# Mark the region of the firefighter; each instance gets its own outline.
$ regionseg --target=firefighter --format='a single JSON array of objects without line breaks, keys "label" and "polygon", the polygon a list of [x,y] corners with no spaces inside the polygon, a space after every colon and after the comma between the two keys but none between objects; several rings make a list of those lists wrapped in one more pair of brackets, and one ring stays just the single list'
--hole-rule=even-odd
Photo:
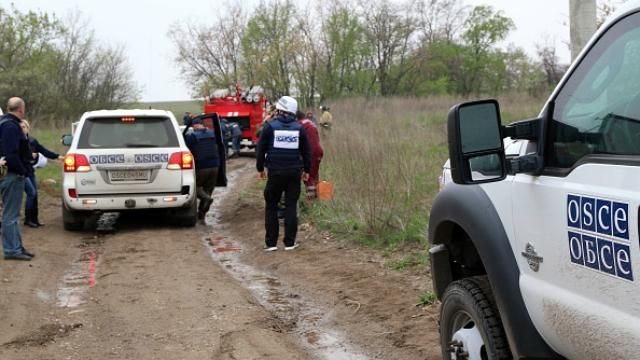
[{"label": "firefighter", "polygon": [[228,123],[228,124],[230,131],[232,142],[232,148],[233,152],[230,158],[233,157],[240,156],[240,145],[242,130],[237,122],[232,121]]},{"label": "firefighter", "polygon": [[224,154],[225,152],[225,158],[227,159],[229,158],[228,149],[228,143],[231,139],[231,133],[229,123],[227,119],[225,118],[220,118],[220,124],[222,135],[223,140],[222,142],[224,145],[225,149]]},{"label": "firefighter", "polygon": [[201,118],[196,117],[191,120],[194,131],[185,137],[185,142],[192,153],[194,157],[196,173],[196,193],[199,200],[198,213],[198,219],[203,220],[213,201],[212,195],[218,175],[218,170],[220,163],[215,135],[213,131],[205,127]]},{"label": "firefighter", "polygon": [[321,145],[318,130],[316,124],[308,117],[309,111],[306,115],[298,110],[297,115],[298,121],[304,129],[308,140],[311,151],[311,164],[308,181],[304,181],[307,199],[312,200],[317,197],[317,193],[316,188],[319,181],[319,172],[320,162],[323,156],[323,149]]},{"label": "firefighter", "polygon": [[324,106],[320,106],[320,109],[322,113],[320,118],[319,125],[328,130],[331,128],[333,119],[332,115],[330,112],[328,107]]},{"label": "firefighter", "polygon": [[285,197],[285,229],[284,240],[285,250],[293,250],[299,246],[296,242],[297,228],[297,203],[300,193],[300,179],[307,181],[309,177],[311,154],[306,134],[303,127],[296,121],[297,101],[289,96],[283,96],[276,104],[277,114],[273,120],[266,122],[258,143],[256,156],[257,160],[256,165],[260,178],[267,181],[264,192],[265,204],[265,251],[275,251],[279,234],[279,226],[277,214],[278,204],[283,192]]}]

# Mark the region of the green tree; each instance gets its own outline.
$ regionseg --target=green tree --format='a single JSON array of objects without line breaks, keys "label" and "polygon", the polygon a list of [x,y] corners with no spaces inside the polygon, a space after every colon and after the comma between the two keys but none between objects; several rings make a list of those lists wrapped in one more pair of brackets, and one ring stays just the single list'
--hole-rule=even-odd
[{"label": "green tree", "polygon": [[[496,43],[505,39],[511,30],[515,29],[514,21],[498,12],[494,11],[492,7],[488,6],[477,6],[471,12],[465,22],[465,30],[462,36],[465,47],[464,63],[462,69],[462,77],[460,78],[459,91],[462,95],[467,95],[473,93],[477,94],[495,89],[495,85],[490,86],[494,89],[483,88],[484,81],[489,80],[488,76],[493,72],[487,70],[487,65],[495,66],[500,66],[493,50]],[[490,76],[496,76],[495,72]]]},{"label": "green tree", "polygon": [[52,60],[56,53],[54,41],[63,31],[63,27],[57,19],[45,13],[28,12],[23,14],[12,6],[9,10],[0,7],[0,99],[4,101],[12,96],[20,96],[28,100],[28,106],[29,116],[36,116],[44,112],[53,102],[52,98],[55,97],[54,81],[49,75],[53,70],[53,64]]},{"label": "green tree", "polygon": [[320,88],[321,100],[340,97],[345,95],[364,94],[369,95],[374,77],[370,67],[372,52],[372,48],[367,42],[364,33],[364,28],[356,13],[345,4],[335,1],[330,6],[326,17],[322,24],[321,40],[322,62],[322,73],[320,77]]},{"label": "green tree", "polygon": [[[407,61],[412,47],[412,36],[417,28],[417,20],[414,16],[410,6],[406,4],[396,4],[388,0],[377,0],[360,3],[360,9],[366,37],[373,50],[373,61],[375,65],[378,85],[382,96],[393,95],[397,90],[397,84],[412,70],[411,63]],[[390,71],[397,65],[393,73]]]},{"label": "green tree", "polygon": [[289,0],[275,0],[269,3],[261,2],[248,21],[241,42],[243,61],[243,70],[247,84],[261,84],[267,93],[276,98],[281,96],[290,94],[292,89],[292,65],[299,39],[295,26],[297,13],[295,5]]},{"label": "green tree", "polygon": [[98,108],[113,108],[136,99],[138,91],[131,79],[131,72],[122,49],[100,46],[94,38],[93,32],[82,23],[79,13],[67,23],[45,13],[28,12],[22,13],[13,7],[8,10],[0,7],[0,97],[5,100],[12,96],[21,96],[27,101],[28,116],[32,121],[53,120],[68,120],[76,118],[82,112]]}]

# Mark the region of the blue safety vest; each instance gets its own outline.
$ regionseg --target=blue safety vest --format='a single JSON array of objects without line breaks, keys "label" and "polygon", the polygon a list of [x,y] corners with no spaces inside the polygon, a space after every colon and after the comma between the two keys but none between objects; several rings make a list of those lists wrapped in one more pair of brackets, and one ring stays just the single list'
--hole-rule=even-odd
[{"label": "blue safety vest", "polygon": [[195,159],[196,168],[210,168],[219,166],[219,157],[215,133],[207,128],[202,130],[195,130],[194,133],[196,139],[196,143],[192,151]]},{"label": "blue safety vest", "polygon": [[267,151],[266,167],[270,169],[278,169],[303,168],[300,146],[301,147],[300,141],[302,126],[292,118],[286,118],[279,116],[268,123],[273,130],[273,138]]}]

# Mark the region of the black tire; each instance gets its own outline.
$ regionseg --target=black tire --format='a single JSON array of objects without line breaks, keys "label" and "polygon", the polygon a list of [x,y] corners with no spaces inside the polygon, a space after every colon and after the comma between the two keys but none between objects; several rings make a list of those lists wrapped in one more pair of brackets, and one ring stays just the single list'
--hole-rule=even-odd
[{"label": "black tire", "polygon": [[62,210],[63,224],[64,229],[68,231],[80,231],[84,229],[86,217],[84,213],[79,211],[74,211],[67,208],[63,201],[62,207],[61,205]]},{"label": "black tire", "polygon": [[197,224],[198,216],[197,202],[197,198],[194,193],[193,199],[191,203],[188,207],[182,208],[176,211],[175,218],[177,225],[185,227],[193,227]]},{"label": "black tire", "polygon": [[512,357],[503,327],[487,277],[482,276],[463,279],[452,282],[446,289],[442,299],[440,318],[440,336],[443,359],[451,359],[456,350],[462,352],[470,349],[463,348],[464,344],[452,344],[454,336],[460,329],[476,329],[480,334],[483,343],[480,353],[480,359],[511,359]]}]

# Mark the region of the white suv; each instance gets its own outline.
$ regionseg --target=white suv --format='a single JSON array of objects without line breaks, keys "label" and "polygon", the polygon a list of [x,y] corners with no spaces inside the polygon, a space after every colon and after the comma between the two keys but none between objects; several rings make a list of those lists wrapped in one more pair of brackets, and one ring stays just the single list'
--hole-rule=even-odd
[{"label": "white suv", "polygon": [[194,226],[197,220],[197,205],[195,181],[194,159],[186,145],[178,124],[171,112],[159,110],[103,110],[85,113],[73,129],[73,135],[66,135],[62,141],[71,147],[64,158],[63,194],[63,204],[62,208],[64,228],[68,230],[79,230],[83,228],[86,218],[94,212],[145,209],[165,209],[181,225]]}]

